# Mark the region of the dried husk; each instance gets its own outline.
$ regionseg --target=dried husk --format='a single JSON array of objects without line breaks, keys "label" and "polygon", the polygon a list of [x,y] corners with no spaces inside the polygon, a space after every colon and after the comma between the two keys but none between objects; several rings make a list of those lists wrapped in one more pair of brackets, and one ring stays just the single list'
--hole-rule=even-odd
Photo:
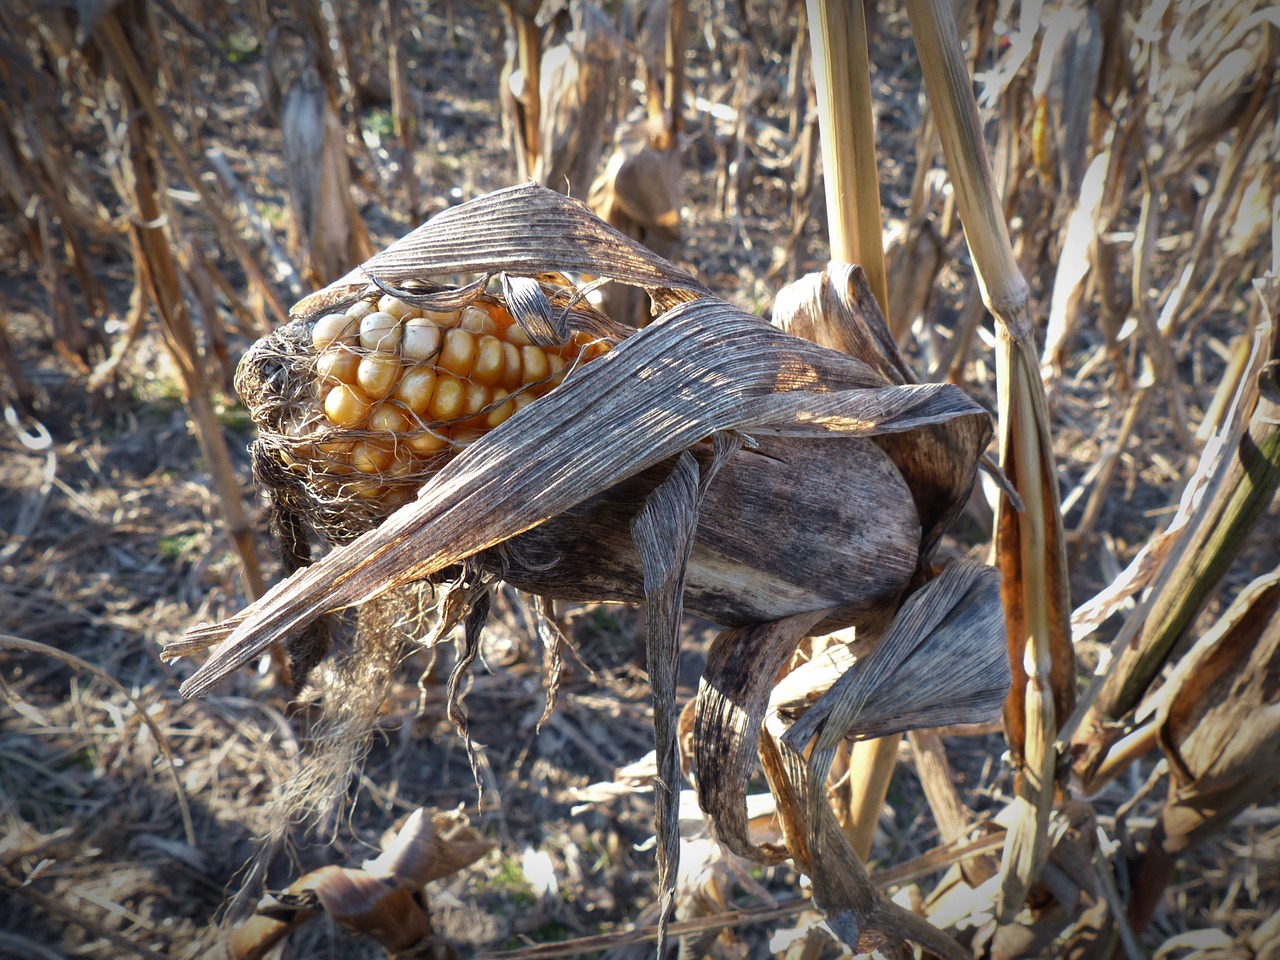
[{"label": "dried husk", "polygon": [[[444,273],[490,273],[505,267],[537,276],[560,266],[647,284],[656,304],[682,303],[659,323],[622,341],[612,352],[572,373],[564,384],[481,439],[435,474],[408,508],[273,589],[272,598],[246,612],[228,644],[183,689],[196,694],[254,655],[253,649],[267,633],[289,632],[323,612],[374,597],[400,584],[426,578],[475,553],[516,536],[722,430],[745,430],[773,444],[772,436],[828,438],[828,442],[849,443],[849,438],[905,433],[953,421],[961,440],[951,446],[968,454],[968,466],[954,488],[967,492],[978,454],[991,434],[988,415],[957,389],[943,384],[894,386],[865,364],[788,335],[713,298],[687,301],[703,291],[695,281],[603,226],[574,202],[534,184],[475,201],[476,221],[455,209],[435,219],[364,265],[365,276],[351,275],[298,305],[312,315],[369,290],[371,275],[382,289],[409,279],[408,259],[416,258],[418,279]],[[896,485],[881,458],[854,443],[848,461],[865,460],[891,491]],[[789,490],[779,491],[777,527],[811,522],[788,512]],[[888,568],[896,584],[873,588],[871,595],[901,591],[909,559]],[[793,613],[832,605],[809,594]],[[201,644],[233,631],[228,628],[197,631]],[[841,549],[856,555],[860,547],[845,542]],[[422,296],[454,296],[452,290]]]},{"label": "dried husk", "polygon": [[[681,240],[680,211],[682,201],[681,170],[678,157],[673,151],[661,149],[652,142],[659,136],[651,117],[640,115],[629,119],[618,131],[617,144],[604,169],[592,184],[588,201],[591,208],[607,223],[661,256],[672,256]],[[604,310],[621,322],[642,326],[653,317],[640,291],[614,284],[602,290]]]},{"label": "dried husk", "polygon": [[1187,652],[1157,696],[1157,738],[1170,764],[1169,795],[1152,834],[1148,849],[1135,875],[1135,890],[1129,914],[1134,926],[1140,930],[1149,920],[1172,874],[1175,859],[1223,828],[1245,807],[1269,794],[1280,777],[1280,567],[1248,584],[1214,626]]},{"label": "dried husk", "polygon": [[1280,330],[1273,320],[1280,302],[1280,281],[1271,272],[1255,283],[1265,316],[1254,332],[1251,354],[1226,421],[1207,446],[1179,510],[1177,537],[1167,549],[1148,596],[1129,618],[1113,645],[1114,660],[1089,694],[1088,711],[1072,734],[1076,770],[1086,782],[1096,773],[1112,744],[1120,737],[1120,721],[1138,704],[1245,542],[1245,535],[1270,505],[1280,484],[1280,387],[1272,371],[1280,351]]},{"label": "dried husk", "polygon": [[234,960],[258,960],[322,908],[334,921],[377,942],[391,954],[411,948],[427,946],[434,933],[421,888],[430,881],[450,876],[485,856],[494,846],[454,814],[437,813],[429,817],[423,808],[415,809],[398,829],[389,830],[382,839],[383,853],[355,868],[327,865],[297,878],[280,896],[264,896],[253,915],[235,927],[227,942],[227,955]]},{"label": "dried husk", "polygon": [[1043,134],[1036,137],[1037,162],[1043,176],[1055,183],[1061,195],[1072,201],[1078,196],[1088,157],[1090,112],[1095,97],[1103,51],[1103,41],[1100,18],[1091,5],[1062,5],[1047,17],[1033,90],[1037,106],[1037,123],[1043,126]]}]

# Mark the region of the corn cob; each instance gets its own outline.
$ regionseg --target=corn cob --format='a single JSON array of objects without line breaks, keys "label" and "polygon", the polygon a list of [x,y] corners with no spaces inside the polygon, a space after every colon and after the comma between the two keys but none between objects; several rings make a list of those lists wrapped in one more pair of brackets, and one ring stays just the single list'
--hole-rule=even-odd
[{"label": "corn cob", "polygon": [[504,306],[486,297],[454,312],[424,311],[387,294],[377,301],[359,300],[343,312],[324,315],[302,327],[315,363],[294,368],[309,385],[280,425],[291,442],[283,462],[315,492],[338,499],[354,497],[391,510],[409,499],[418,485],[452,455],[558,385],[574,366],[607,352],[608,345],[576,332],[561,346],[544,347],[534,344]]}]

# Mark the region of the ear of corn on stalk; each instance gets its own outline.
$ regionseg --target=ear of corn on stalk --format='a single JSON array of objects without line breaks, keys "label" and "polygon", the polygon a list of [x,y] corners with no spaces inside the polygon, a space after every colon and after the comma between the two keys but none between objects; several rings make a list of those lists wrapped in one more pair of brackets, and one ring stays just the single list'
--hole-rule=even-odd
[{"label": "ear of corn on stalk", "polygon": [[[549,595],[608,600],[645,599],[664,639],[649,650],[660,757],[673,756],[674,672],[670,669],[684,607],[729,624],[753,624],[800,615],[812,630],[857,623],[879,631],[897,606],[973,482],[977,460],[993,434],[989,415],[953,385],[904,383],[879,313],[862,318],[854,357],[793,336],[708,295],[699,284],[560,195],[531,183],[452,209],[295,308],[295,318],[247,357],[239,385],[259,424],[262,479],[339,545],[223,626],[195,628],[170,656],[218,643],[213,655],[181,689],[199,696],[270,642],[337,608],[359,604],[462,563]],[[573,273],[613,278],[642,288],[663,315],[645,329],[631,332],[585,306],[565,275]],[[674,878],[673,791],[662,797],[659,851],[665,890]],[[477,437],[459,435],[522,393],[534,398]],[[910,925],[887,908],[857,920],[901,932]],[[485,336],[503,345],[504,364],[479,360]],[[523,336],[519,386],[506,344]],[[462,288],[441,286],[440,277],[480,274]],[[444,441],[422,452],[409,445],[422,436]],[[502,277],[502,298],[483,292],[497,274]],[[477,610],[486,609],[486,581],[478,580]],[[480,623],[467,615],[468,652]],[[391,494],[398,468],[412,478]],[[935,932],[907,934],[926,943]]]}]

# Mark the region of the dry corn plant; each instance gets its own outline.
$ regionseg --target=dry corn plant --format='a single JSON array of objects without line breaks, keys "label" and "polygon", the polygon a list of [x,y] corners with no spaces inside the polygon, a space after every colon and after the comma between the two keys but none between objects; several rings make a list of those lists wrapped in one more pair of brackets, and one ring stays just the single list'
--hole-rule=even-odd
[{"label": "dry corn plant", "polygon": [[[729,850],[768,863],[790,856],[813,878],[816,901],[850,947],[914,940],[938,956],[961,956],[946,936],[876,892],[818,790],[839,742],[995,715],[1009,685],[995,572],[978,564],[952,564],[935,577],[930,561],[943,531],[966,499],[991,432],[989,416],[954,386],[911,384],[857,268],[835,265],[791,293],[793,326],[837,331],[847,355],[779,330],[716,299],[700,284],[553,191],[529,183],[450,209],[295,308],[295,319],[245,355],[237,383],[260,428],[254,461],[281,514],[293,515],[336,546],[229,621],[195,628],[165,652],[170,658],[217,646],[181,691],[200,696],[279,637],[296,636],[326,614],[424,579],[446,583],[442,617],[429,643],[462,624],[461,650],[450,681],[450,714],[465,735],[467,716],[457,693],[475,652],[497,578],[544,597],[646,603],[657,751],[657,837],[662,923],[669,917],[678,861],[675,667],[682,611],[694,612],[729,627],[715,642],[695,711],[694,769],[700,801]],[[809,701],[770,708],[773,679],[806,635],[849,625],[882,639]],[[568,275],[601,277],[642,287],[663,313],[653,325],[635,332],[589,307]],[[784,824],[785,845],[757,846],[742,829],[743,786],[759,753]],[[479,278],[458,288],[441,282],[463,274]]]},{"label": "dry corn plant", "polygon": [[[1184,5],[1048,4],[1038,19],[1023,23],[988,80],[987,95],[999,105],[1004,217],[989,185],[963,177],[962,166],[984,167],[975,113],[962,137],[949,132],[937,91],[949,84],[966,101],[968,84],[957,50],[941,72],[924,49],[932,45],[922,3],[908,7],[962,222],[987,300],[1001,327],[1000,375],[1002,463],[1029,508],[1019,518],[1002,509],[999,537],[1016,686],[1005,720],[1016,762],[1024,767],[1019,789],[1024,812],[1012,825],[1002,893],[989,887],[948,895],[940,888],[927,908],[935,922],[956,929],[954,909],[977,917],[991,897],[1003,902],[1004,927],[972,934],[974,949],[997,955],[1032,955],[1084,913],[1118,919],[1105,946],[1072,933],[1072,946],[1090,956],[1136,948],[1106,849],[1094,850],[1088,818],[1074,801],[1054,800],[1053,782],[1073,759],[1082,790],[1092,793],[1156,743],[1149,705],[1165,671],[1276,491],[1271,327],[1256,318],[1273,312],[1274,287],[1264,282],[1247,327],[1232,344],[1233,360],[1201,427],[1204,450],[1194,450],[1176,364],[1196,322],[1228,295],[1224,278],[1259,276],[1277,214],[1273,187],[1276,149],[1275,12],[1261,3],[1207,11]],[[1106,501],[1118,451],[1141,423],[1146,397],[1157,391],[1167,399],[1174,428],[1195,468],[1174,522],[1117,582],[1076,613],[1077,641],[1146,587],[1151,589],[1123,626],[1091,692],[1075,707],[1074,662],[1066,629],[1065,556],[1042,395],[1032,378],[1031,313],[1014,257],[1024,271],[1041,271],[1052,280],[1040,374],[1049,388],[1057,384],[1067,343],[1094,308],[1105,344],[1086,367],[1111,359],[1124,410],[1121,437],[1087,477],[1090,498],[1074,537],[1082,544]],[[1161,219],[1178,215],[1171,197],[1213,146],[1224,160],[1196,213],[1178,282],[1156,292],[1152,280],[1158,242],[1170,243]],[[1142,184],[1137,228],[1121,239],[1111,232],[1124,222],[1134,179]],[[1017,210],[1022,226],[1011,247],[1003,221]],[[1117,247],[1132,245],[1132,270],[1126,279]],[[1041,447],[1042,490],[1027,481]],[[963,367],[967,339],[953,356],[952,377]],[[1157,896],[1164,883],[1154,879],[1142,894]],[[1222,706],[1231,716],[1248,716],[1248,708]]]},{"label": "dry corn plant", "polygon": [[289,199],[289,245],[294,254],[303,253],[303,273],[309,284],[316,287],[340,276],[373,252],[362,219],[351,192],[351,181],[344,129],[321,78],[311,37],[295,24],[284,22],[273,25],[267,39],[265,103],[280,127]]}]

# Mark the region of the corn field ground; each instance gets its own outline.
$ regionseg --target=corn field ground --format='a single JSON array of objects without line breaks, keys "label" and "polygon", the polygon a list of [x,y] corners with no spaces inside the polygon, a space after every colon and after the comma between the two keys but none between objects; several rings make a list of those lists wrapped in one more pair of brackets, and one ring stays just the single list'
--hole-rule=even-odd
[{"label": "corn field ground", "polygon": [[[596,172],[612,170],[608,219],[741,311],[768,318],[784,284],[827,267],[830,249],[803,2],[604,3],[605,16],[634,30],[600,75],[606,99],[531,149],[528,62],[521,82],[520,18],[539,3],[127,0],[60,7],[22,2],[0,9],[0,750],[0,957],[651,957],[661,910],[655,835],[655,720],[643,606],[558,602],[553,616],[570,641],[561,664],[534,606],[508,586],[496,589],[465,689],[467,744],[459,734],[450,681],[455,647],[413,645],[437,613],[427,591],[398,591],[342,618],[340,630],[400,636],[380,664],[330,656],[296,699],[282,682],[284,660],[263,656],[199,700],[178,693],[200,661],[160,659],[195,624],[225,622],[286,574],[248,453],[256,428],[231,383],[238,359],[298,302],[439,212],[534,176],[585,201]],[[1159,595],[1183,495],[1239,431],[1251,377],[1269,384],[1270,434],[1236,488],[1264,491],[1214,522],[1231,536],[1197,572],[1205,582],[1144,691],[1185,682],[1197,640],[1262,622],[1248,649],[1273,651],[1235,686],[1190,683],[1201,699],[1157,723],[1138,720],[1092,769],[1087,721],[1065,737],[1047,855],[1008,938],[973,932],[995,915],[998,839],[1021,791],[999,717],[900,739],[867,864],[891,900],[957,935],[975,956],[1245,959],[1280,956],[1280,727],[1225,772],[1203,773],[1191,748],[1219,727],[1244,732],[1276,712],[1280,630],[1276,338],[1249,352],[1280,296],[1253,282],[1280,268],[1280,17],[1264,4],[968,2],[953,3],[978,82],[980,117],[1030,300],[1046,396],[1075,634],[1069,707],[1115,659],[1111,645]],[[884,1],[866,21],[891,330],[920,382],[951,381],[995,415],[999,331],[982,307],[906,9]],[[684,956],[808,960],[850,954],[824,925],[793,862],[762,866],[721,848],[689,792],[680,802],[682,847],[671,943]],[[235,947],[230,928],[310,872],[370,861],[419,807],[433,817],[450,861],[388,924],[424,907],[433,937],[397,946],[315,899],[264,916],[281,943]],[[610,155],[625,148],[628,113],[654,116],[663,45],[643,32],[644,13],[684,18],[680,120],[649,140],[653,166],[629,187]],[[1223,822],[1161,859],[1151,852],[1173,777],[1249,801]],[[992,562],[995,483],[984,473],[933,560]],[[674,674],[677,709],[692,701],[720,627],[685,615]],[[945,899],[947,845],[959,837],[976,844],[963,878],[973,902]],[[542,59],[543,121],[562,108],[552,97],[562,61]],[[636,298],[605,293],[613,319],[635,324]],[[947,926],[944,915],[982,902],[985,917]],[[952,784],[951,821],[938,812],[937,778]],[[1121,36],[1130,44],[1120,80],[1108,72]],[[559,670],[555,708],[544,717],[549,674]],[[770,796],[758,771],[747,786],[755,801]],[[337,23],[341,44],[317,43]],[[884,957],[919,955],[885,944]]]}]

